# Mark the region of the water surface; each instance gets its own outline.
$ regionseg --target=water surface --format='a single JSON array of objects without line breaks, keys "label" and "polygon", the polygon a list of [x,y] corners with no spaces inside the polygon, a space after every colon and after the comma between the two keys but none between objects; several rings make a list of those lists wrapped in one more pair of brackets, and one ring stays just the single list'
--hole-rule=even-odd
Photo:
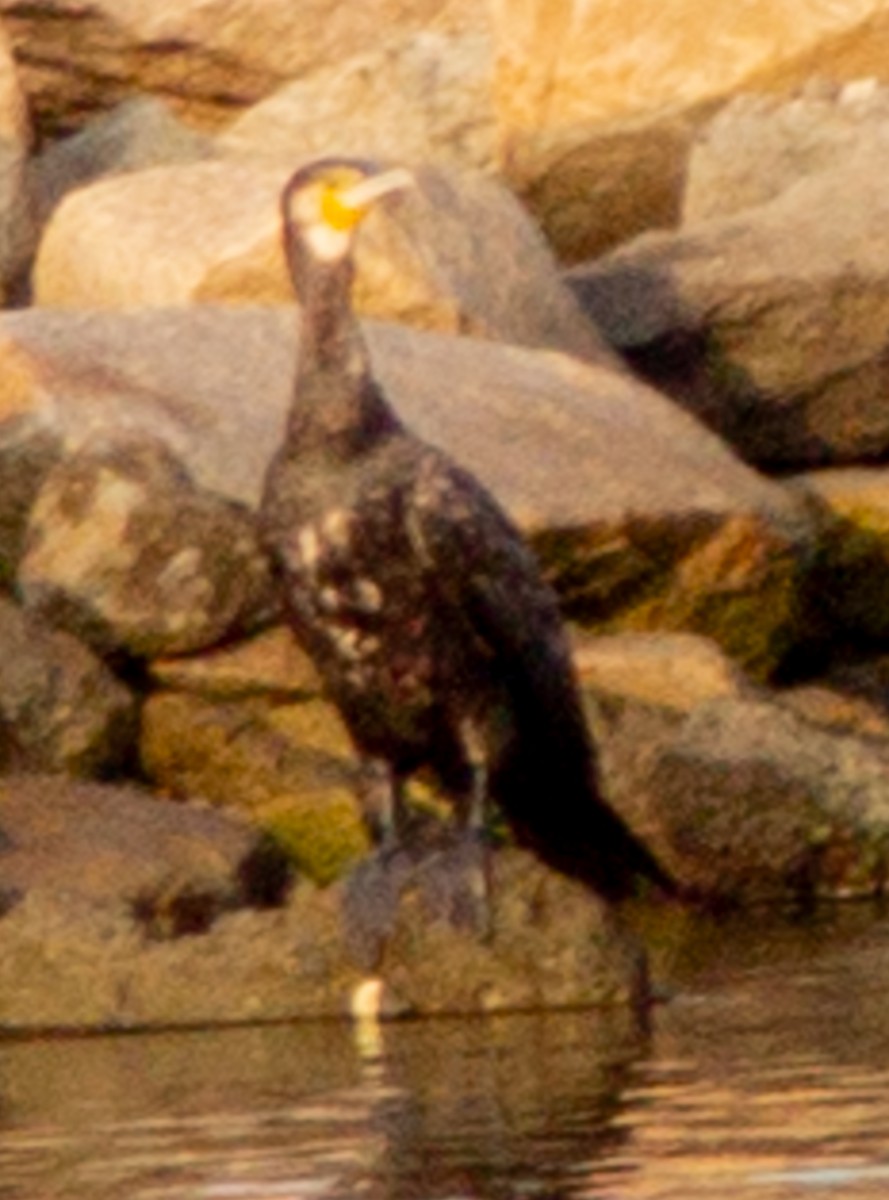
[{"label": "water surface", "polygon": [[404,1022],[385,1027],[378,1044],[368,1044],[340,1023],[0,1043],[0,1195],[5,1200],[346,1200],[433,1200],[583,1197],[595,1200],[791,1200],[806,1197],[849,1200],[889,1195],[889,923],[862,908],[804,923],[727,922],[699,929],[675,952],[658,956],[676,994],[655,1011],[649,1026],[625,1013],[558,1013]]}]

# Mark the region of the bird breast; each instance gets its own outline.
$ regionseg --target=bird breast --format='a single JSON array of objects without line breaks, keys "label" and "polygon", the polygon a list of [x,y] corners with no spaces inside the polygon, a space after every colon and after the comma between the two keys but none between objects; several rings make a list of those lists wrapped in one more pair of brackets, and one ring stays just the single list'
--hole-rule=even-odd
[{"label": "bird breast", "polygon": [[283,557],[289,603],[310,653],[337,690],[374,691],[379,701],[403,708],[428,705],[433,699],[437,669],[437,637],[425,579],[411,568],[407,539],[397,522],[364,520],[352,509],[334,507],[300,526],[290,538]]}]

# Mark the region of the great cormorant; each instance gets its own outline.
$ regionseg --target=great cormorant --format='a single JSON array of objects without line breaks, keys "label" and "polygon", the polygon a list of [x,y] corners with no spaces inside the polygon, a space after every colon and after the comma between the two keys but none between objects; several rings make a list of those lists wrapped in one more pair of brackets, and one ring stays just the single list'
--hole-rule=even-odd
[{"label": "great cormorant", "polygon": [[361,220],[377,200],[412,183],[409,173],[350,159],[324,159],[296,171],[282,193],[285,252],[300,305],[299,358],[285,438],[268,469],[260,515],[263,537],[278,570],[288,617],[345,721],[363,765],[362,801],[367,821],[376,835],[397,839],[403,825],[405,780],[420,770],[429,771],[455,808],[458,826],[476,828],[488,799],[498,804],[518,841],[561,872],[580,878],[610,900],[632,894],[640,876],[672,892],[670,877],[603,798],[558,602],[521,535],[487,490],[469,472],[404,428],[372,374],[368,351],[351,304],[354,240]]}]

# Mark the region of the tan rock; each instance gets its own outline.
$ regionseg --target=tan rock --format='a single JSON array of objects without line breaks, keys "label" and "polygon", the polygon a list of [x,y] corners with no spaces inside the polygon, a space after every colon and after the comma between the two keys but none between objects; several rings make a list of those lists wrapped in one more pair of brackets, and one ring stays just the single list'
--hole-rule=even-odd
[{"label": "tan rock", "polygon": [[350,742],[333,708],[317,700],[288,705],[284,716],[272,705],[256,701],[214,703],[192,693],[161,692],[151,695],[143,709],[141,752],[143,768],[153,785],[176,797],[199,797],[213,804],[242,811],[267,832],[301,872],[324,884],[342,874],[368,851],[369,843],[355,798],[355,761]]},{"label": "tan rock", "polygon": [[411,162],[448,161],[464,167],[492,168],[496,155],[491,83],[491,43],[488,29],[474,27],[464,32],[449,33],[428,29],[340,61],[287,84],[240,116],[218,137],[219,150],[237,158],[260,157],[287,164],[333,153]]},{"label": "tan rock", "polygon": [[[830,0],[758,0],[740,7],[728,0],[706,5],[689,0],[668,7],[646,0],[630,8],[616,0],[593,5],[542,0],[497,0],[493,10],[497,63],[496,98],[505,166],[511,177],[531,199],[540,220],[565,256],[575,259],[643,228],[671,224],[678,213],[690,132],[725,96],[759,85],[787,90],[815,73],[846,80],[869,74],[887,78],[886,57],[880,55],[889,34],[889,19],[880,0],[855,0],[839,6]],[[584,204],[589,177],[602,164],[610,173],[608,196],[631,195],[629,216],[621,212],[613,230],[597,215],[602,189],[593,188]],[[563,215],[565,198],[574,195],[572,222]]]},{"label": "tan rock", "polygon": [[807,176],[766,204],[690,226],[676,234],[647,234],[598,262],[571,273],[585,308],[614,345],[630,353],[651,379],[709,422],[749,461],[771,467],[818,465],[878,457],[889,447],[889,421],[885,401],[889,377],[884,350],[889,334],[889,244],[886,239],[887,201],[883,179],[889,163],[889,139],[880,152],[866,146],[830,170]]},{"label": "tan rock", "polygon": [[151,676],[159,685],[178,691],[196,692],[206,697],[224,700],[240,699],[259,694],[294,700],[303,700],[320,692],[320,681],[313,664],[286,626],[275,626],[248,639],[195,655],[157,659],[148,664]]},{"label": "tan rock", "polygon": [[[284,166],[208,163],[149,171],[111,180],[75,193],[57,210],[43,240],[33,276],[37,304],[68,308],[128,308],[201,302],[289,303],[294,293],[283,262],[278,205],[280,188],[299,161],[293,156]],[[517,201],[502,186],[475,174],[457,173],[447,168],[418,167],[417,188],[394,205],[371,216],[358,244],[355,304],[359,311],[424,327],[564,350],[594,360],[613,359],[563,284],[550,253]]]},{"label": "tan rock", "polygon": [[889,743],[889,713],[876,702],[842,687],[829,678],[785,689],[778,694],[779,701],[808,723],[836,732],[883,739]]},{"label": "tan rock", "polygon": [[864,657],[853,657],[846,653],[837,655],[835,662],[808,682],[780,691],[779,698],[810,721],[840,731],[853,732],[871,737],[889,738],[889,658],[877,649]]},{"label": "tan rock", "polygon": [[[239,264],[241,302],[280,300],[286,289],[282,256],[277,251],[277,198],[287,171],[211,162],[188,166],[162,167],[104,180],[72,193],[57,208],[42,239],[32,279],[36,304],[70,308],[137,308],[188,303],[198,298],[209,272]],[[252,274],[243,260],[255,260]]]},{"label": "tan rock", "polygon": [[[319,889],[299,880],[281,906],[265,911],[242,906],[213,920],[209,928],[195,936],[169,936],[189,930],[152,926],[115,908],[43,892],[28,895],[0,920],[0,1027],[7,1031],[170,1028],[366,1014],[355,1030],[359,1044],[370,1050],[381,1035],[376,1019],[405,1013],[461,1013],[618,1005],[606,1022],[579,1017],[571,1038],[613,1037],[618,1027],[630,1042],[639,1018],[638,1002],[649,1004],[642,954],[579,886],[549,874],[529,856],[514,851],[499,853],[493,865],[497,898],[494,927],[486,941],[445,921],[433,921],[411,894],[403,897],[396,934],[382,974],[368,980],[349,956],[343,932],[340,888]],[[322,1025],[305,1046],[294,1052],[292,1039],[279,1045],[287,1063],[286,1077],[313,1080],[343,1059],[341,1041],[326,1042]],[[440,1043],[432,1039],[409,1068],[425,1086]],[[580,1072],[573,1081],[579,1095],[588,1095],[589,1079]],[[354,1100],[354,1075],[351,1060],[342,1081]],[[539,1082],[530,1067],[529,1086]]]},{"label": "tan rock", "polygon": [[682,207],[682,222],[689,224],[764,204],[806,177],[841,168],[851,155],[865,153],[885,158],[889,141],[889,89],[872,79],[842,85],[814,80],[797,95],[788,98],[763,93],[739,95],[702,128],[691,149]]},{"label": "tan rock", "polygon": [[[808,554],[809,522],[802,501],[740,463],[719,439],[661,396],[626,376],[560,355],[370,324],[368,331],[378,373],[395,406],[412,428],[462,461],[489,486],[532,539],[570,611],[586,622],[638,629],[661,627],[706,632],[742,662],[763,671],[777,660],[794,626],[799,574]],[[143,426],[172,445],[201,486],[254,505],[288,405],[295,350],[292,312],[285,310],[201,310],[107,315],[33,313],[0,320],[0,364],[13,363],[0,403],[11,415],[3,453],[20,458],[36,436],[78,439],[85,427]]]},{"label": "tan rock", "polygon": [[52,0],[24,9],[14,0],[1,0],[0,13],[22,58],[26,91],[42,128],[53,131],[77,129],[90,113],[108,108],[137,92],[172,96],[190,120],[212,125],[224,121],[236,107],[251,103],[270,93],[284,80],[358,54],[383,39],[394,41],[428,27],[450,31],[465,27],[476,10],[464,0],[427,0],[409,5],[362,0],[331,4],[329,0],[307,0],[295,7],[291,0],[189,0],[145,6],[137,0],[92,0],[73,9],[65,0]]},{"label": "tan rock", "polygon": [[631,633],[606,636],[582,635],[575,640],[575,663],[583,686],[598,697],[648,705],[678,713],[689,713],[700,704],[723,697],[739,697],[751,692],[751,685],[733,663],[708,639],[693,634]]}]

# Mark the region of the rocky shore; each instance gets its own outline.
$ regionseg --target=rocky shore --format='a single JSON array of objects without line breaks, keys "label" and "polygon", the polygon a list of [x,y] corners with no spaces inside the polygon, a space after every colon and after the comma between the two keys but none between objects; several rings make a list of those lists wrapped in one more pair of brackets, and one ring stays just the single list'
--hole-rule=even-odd
[{"label": "rocky shore", "polygon": [[[383,18],[372,4],[178,3],[123,17],[109,1],[0,0],[0,810],[0,1029],[137,1027],[345,1014],[367,994],[368,970],[350,950],[342,920],[343,881],[370,850],[354,799],[350,745],[305,656],[282,624],[252,515],[266,464],[278,441],[298,348],[292,297],[278,241],[277,194],[293,168],[320,152],[353,152],[410,164],[418,189],[370,224],[360,246],[356,294],[379,376],[406,423],[470,467],[515,516],[564,602],[610,798],[676,876],[714,904],[782,904],[881,893],[889,854],[889,246],[882,181],[889,158],[889,59],[876,54],[889,22],[878,4],[809,6],[790,31],[768,9],[706,61],[690,30],[701,14],[688,2],[689,41],[678,47],[656,13],[632,31],[615,16],[604,54],[600,13],[547,18],[547,5],[430,0]],[[645,970],[625,932],[595,900],[510,847],[495,852],[494,929],[485,943],[436,908],[435,862],[408,869],[392,932],[372,976],[383,1012],[470,1011],[639,999]],[[653,64],[646,86],[620,69],[620,47]]]}]

